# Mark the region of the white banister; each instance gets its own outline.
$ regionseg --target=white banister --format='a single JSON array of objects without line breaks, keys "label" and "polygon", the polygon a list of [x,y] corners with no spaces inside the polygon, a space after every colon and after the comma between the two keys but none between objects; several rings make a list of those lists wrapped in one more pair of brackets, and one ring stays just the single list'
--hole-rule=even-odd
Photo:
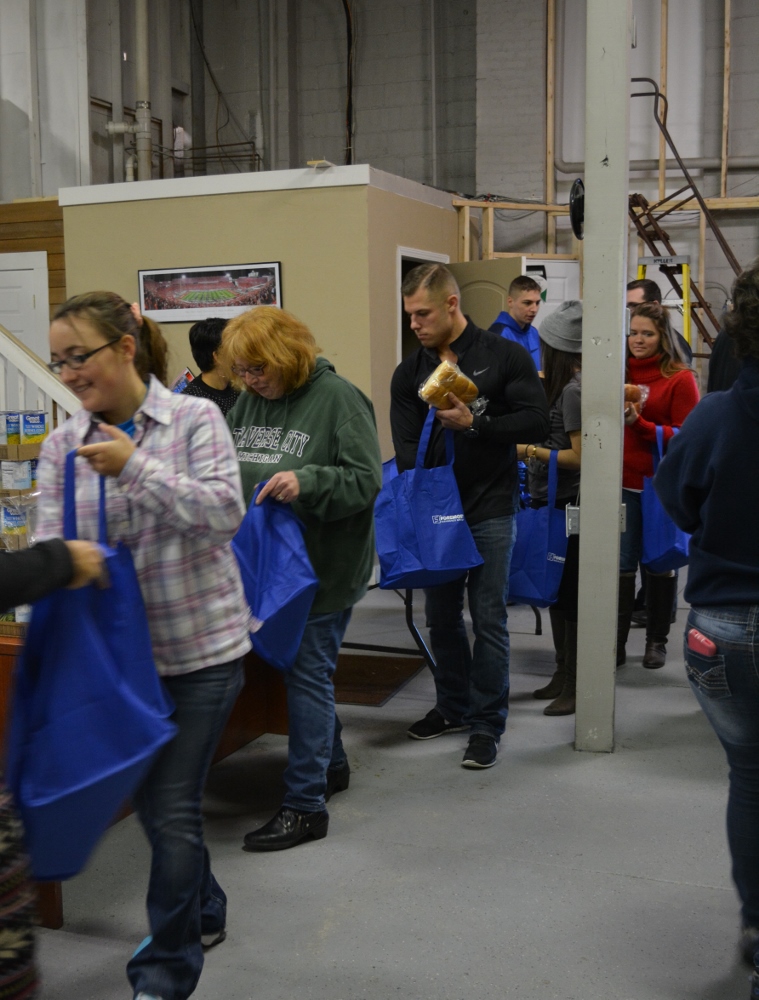
[{"label": "white banister", "polygon": [[[51,373],[39,357],[10,332],[0,325],[0,372],[2,384],[0,388],[0,408],[5,405],[7,365],[11,365],[17,370],[19,402],[22,407],[27,399],[38,398],[41,392],[67,414],[72,414],[80,409],[80,404],[75,394]],[[38,391],[34,395],[26,389],[30,383]]]}]

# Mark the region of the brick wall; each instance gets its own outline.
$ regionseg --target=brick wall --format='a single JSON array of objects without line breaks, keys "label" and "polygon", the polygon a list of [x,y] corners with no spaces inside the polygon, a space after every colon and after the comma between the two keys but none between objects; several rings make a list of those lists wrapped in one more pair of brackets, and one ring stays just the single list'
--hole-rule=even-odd
[{"label": "brick wall", "polygon": [[[355,162],[367,162],[377,167],[424,183],[432,183],[430,17],[430,5],[416,0],[358,0],[353,5],[357,38],[354,84]],[[346,26],[340,4],[317,1],[299,5],[298,44],[299,140],[304,159],[322,156],[339,164],[345,161]],[[474,187],[475,121],[475,3],[458,0],[440,0],[436,4],[438,185],[471,192]]]},{"label": "brick wall", "polygon": [[[478,193],[490,192],[516,199],[543,200],[545,179],[545,60],[546,15],[545,4],[529,0],[479,0],[477,10],[477,145],[476,176]],[[525,218],[509,213],[495,222],[495,250],[539,251],[544,249],[545,220],[541,213],[531,214]]]}]

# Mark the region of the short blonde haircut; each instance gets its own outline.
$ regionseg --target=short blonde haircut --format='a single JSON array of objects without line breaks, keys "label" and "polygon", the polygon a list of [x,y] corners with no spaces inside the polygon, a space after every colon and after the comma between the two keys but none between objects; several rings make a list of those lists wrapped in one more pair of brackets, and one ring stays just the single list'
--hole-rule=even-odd
[{"label": "short blonde haircut", "polygon": [[231,369],[238,358],[248,367],[264,367],[272,369],[282,378],[285,395],[303,386],[308,380],[315,367],[316,356],[320,351],[310,330],[291,313],[273,306],[258,306],[230,320],[224,330],[219,355],[221,365],[237,388],[255,393],[244,381],[233,374]]}]

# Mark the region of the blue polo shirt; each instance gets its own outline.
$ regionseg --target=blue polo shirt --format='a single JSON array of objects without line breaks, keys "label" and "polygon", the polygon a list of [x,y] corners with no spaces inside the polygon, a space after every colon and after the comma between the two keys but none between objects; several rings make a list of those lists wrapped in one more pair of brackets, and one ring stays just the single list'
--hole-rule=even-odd
[{"label": "blue polo shirt", "polygon": [[537,370],[541,371],[541,343],[537,329],[531,325],[524,329],[517,323],[509,313],[501,312],[489,329],[489,330],[524,347],[530,353]]}]

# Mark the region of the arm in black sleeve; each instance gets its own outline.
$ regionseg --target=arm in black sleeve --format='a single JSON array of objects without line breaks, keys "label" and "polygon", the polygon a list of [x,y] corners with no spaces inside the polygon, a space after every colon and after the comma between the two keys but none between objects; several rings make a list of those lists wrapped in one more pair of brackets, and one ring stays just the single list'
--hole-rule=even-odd
[{"label": "arm in black sleeve", "polygon": [[391,384],[390,424],[398,471],[403,472],[414,467],[426,411],[426,405],[420,400],[407,369],[402,365],[395,370]]},{"label": "arm in black sleeve", "polygon": [[29,550],[17,552],[0,552],[0,614],[18,605],[34,602],[49,593],[68,584],[73,577],[74,569],[71,556],[65,542],[59,539],[53,539],[38,544]]},{"label": "arm in black sleeve", "polygon": [[547,438],[550,430],[549,410],[544,390],[529,354],[517,344],[504,364],[505,378],[504,398],[510,412],[497,416],[488,416],[487,412],[474,418],[473,426],[482,440],[507,445],[542,441]]},{"label": "arm in black sleeve", "polygon": [[710,491],[714,473],[710,460],[711,437],[709,423],[701,420],[696,408],[689,416],[680,432],[670,439],[666,454],[660,464],[654,479],[654,488],[666,512],[682,530],[692,534],[700,525],[702,507]]}]

